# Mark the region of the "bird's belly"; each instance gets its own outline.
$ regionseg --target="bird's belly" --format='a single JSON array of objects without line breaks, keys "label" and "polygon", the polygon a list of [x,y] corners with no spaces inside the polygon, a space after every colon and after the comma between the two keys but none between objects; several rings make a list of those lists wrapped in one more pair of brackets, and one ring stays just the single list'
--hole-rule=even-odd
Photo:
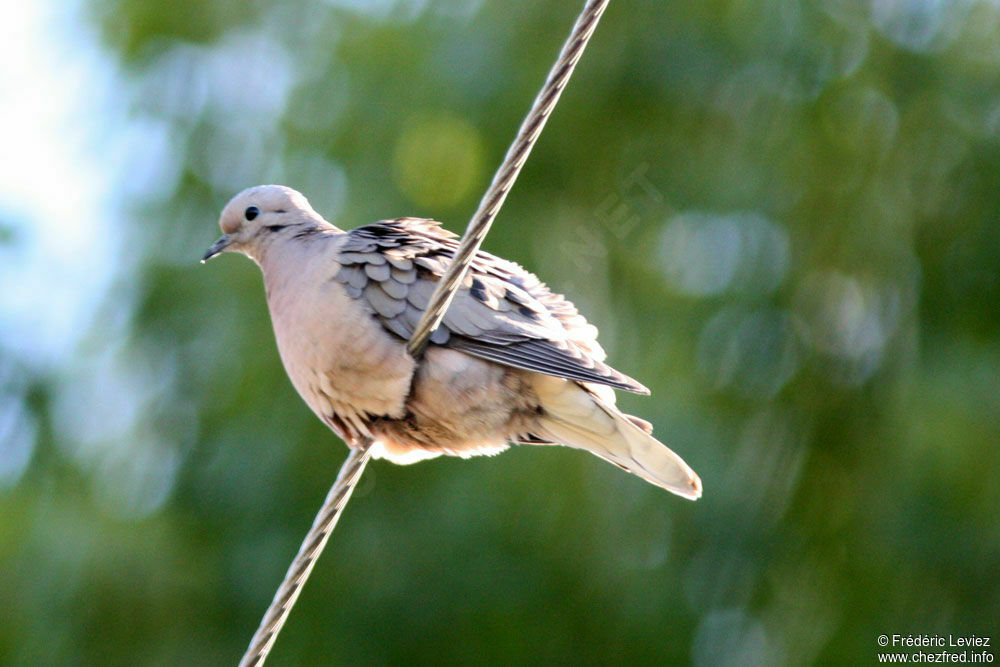
[{"label": "bird's belly", "polygon": [[405,418],[377,420],[372,426],[373,432],[383,443],[389,458],[399,458],[415,449],[433,453],[468,455],[500,451],[533,423],[537,401],[524,380],[524,372],[474,358],[454,350],[431,345],[422,360],[413,383],[412,393],[406,401]]}]

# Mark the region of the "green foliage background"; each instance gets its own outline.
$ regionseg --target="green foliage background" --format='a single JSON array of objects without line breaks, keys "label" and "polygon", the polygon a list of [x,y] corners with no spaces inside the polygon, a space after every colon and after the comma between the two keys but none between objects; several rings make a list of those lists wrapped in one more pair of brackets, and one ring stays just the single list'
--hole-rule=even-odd
[{"label": "green foliage background", "polygon": [[[1000,119],[1000,4],[985,1],[615,0],[485,245],[567,293],[599,328],[613,364],[652,387],[653,398],[621,396],[623,407],[645,418],[704,478],[705,498],[687,503],[578,451],[522,447],[495,458],[371,466],[272,654],[272,664],[489,663],[788,664],[873,661],[880,633],[979,634],[1000,642]],[[31,464],[0,492],[0,662],[15,664],[231,664],[239,657],[346,453],[295,395],[277,358],[257,268],[233,256],[197,265],[227,198],[248,185],[278,181],[302,190],[328,219],[345,228],[400,215],[432,216],[462,231],[580,8],[577,2],[417,0],[279,2],[87,0],[78,25],[113,59],[113,94],[129,108],[130,144],[148,162],[141,188],[127,171],[114,195],[123,263],[70,367],[41,370],[12,353],[1,363],[6,405],[33,423]]]}]

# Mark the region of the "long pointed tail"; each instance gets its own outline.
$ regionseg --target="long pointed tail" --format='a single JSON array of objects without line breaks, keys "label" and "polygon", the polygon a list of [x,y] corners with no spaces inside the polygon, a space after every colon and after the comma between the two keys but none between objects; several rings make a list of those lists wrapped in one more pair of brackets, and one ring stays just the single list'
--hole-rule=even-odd
[{"label": "long pointed tail", "polygon": [[544,413],[539,419],[545,434],[538,434],[568,446],[585,450],[677,495],[693,500],[701,497],[702,487],[700,478],[678,455],[653,437],[640,426],[643,422],[623,414],[614,406],[573,382],[562,381],[558,384],[543,381],[543,386],[536,386],[543,405]]}]

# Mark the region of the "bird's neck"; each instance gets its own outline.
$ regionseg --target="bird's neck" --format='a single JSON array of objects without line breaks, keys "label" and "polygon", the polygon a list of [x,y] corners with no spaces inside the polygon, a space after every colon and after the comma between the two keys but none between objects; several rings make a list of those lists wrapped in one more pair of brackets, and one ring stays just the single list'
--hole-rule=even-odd
[{"label": "bird's neck", "polygon": [[293,281],[300,280],[307,274],[329,272],[334,275],[338,268],[336,261],[336,246],[341,242],[346,233],[326,223],[322,225],[298,225],[276,232],[269,238],[255,248],[252,257],[261,268],[268,293],[281,289]]}]

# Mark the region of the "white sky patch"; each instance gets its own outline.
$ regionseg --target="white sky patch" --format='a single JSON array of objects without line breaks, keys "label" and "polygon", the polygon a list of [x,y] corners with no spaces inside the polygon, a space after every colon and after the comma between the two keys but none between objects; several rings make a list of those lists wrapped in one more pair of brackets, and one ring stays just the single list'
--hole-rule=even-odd
[{"label": "white sky patch", "polygon": [[0,23],[0,143],[4,153],[0,165],[0,224],[9,234],[9,242],[0,247],[0,345],[34,367],[50,368],[66,359],[89,328],[94,312],[112,277],[115,258],[114,225],[111,195],[115,171],[109,157],[115,153],[106,143],[102,128],[112,123],[108,92],[114,69],[79,26],[84,25],[75,4],[55,6],[52,2],[16,2],[0,0],[5,20]]},{"label": "white sky patch", "polygon": [[[170,162],[158,159],[168,154],[169,137],[157,126],[131,119],[124,94],[114,92],[123,88],[114,61],[102,53],[75,3],[60,5],[54,1],[18,3],[0,0],[6,19],[0,26],[0,219],[6,242],[0,242],[0,365],[12,358],[16,370],[53,379],[54,430],[59,450],[90,476],[96,501],[110,513],[125,519],[139,519],[158,510],[169,497],[182,456],[176,439],[191,440],[193,435],[153,430],[147,422],[150,391],[163,386],[138,372],[142,364],[122,365],[123,319],[103,304],[113,282],[136,267],[134,258],[122,256],[120,202],[125,194],[141,195],[171,181]],[[5,396],[0,378],[0,439],[0,489],[17,483],[32,458],[38,428],[23,402],[23,386],[11,383]],[[134,159],[143,148],[147,161]],[[105,416],[100,424],[85,417]]]}]

